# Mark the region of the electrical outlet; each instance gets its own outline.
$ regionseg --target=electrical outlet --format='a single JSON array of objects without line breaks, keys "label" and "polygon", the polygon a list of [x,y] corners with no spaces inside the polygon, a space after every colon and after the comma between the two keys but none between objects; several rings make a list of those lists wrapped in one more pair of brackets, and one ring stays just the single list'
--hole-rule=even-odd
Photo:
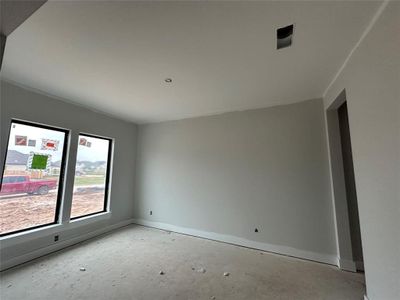
[{"label": "electrical outlet", "polygon": [[57,242],[59,239],[59,235],[55,235],[54,237],[54,241]]}]

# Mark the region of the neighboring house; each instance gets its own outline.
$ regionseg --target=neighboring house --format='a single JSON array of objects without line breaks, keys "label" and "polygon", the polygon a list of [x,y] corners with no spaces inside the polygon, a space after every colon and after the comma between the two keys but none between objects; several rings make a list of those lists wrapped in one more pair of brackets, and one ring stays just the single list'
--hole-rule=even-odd
[{"label": "neighboring house", "polygon": [[77,176],[81,176],[86,174],[85,169],[85,164],[81,162],[77,162],[76,169],[75,168],[75,173]]},{"label": "neighboring house", "polygon": [[106,169],[106,165],[107,166],[105,161],[100,161],[102,162],[97,162],[98,164],[95,169],[95,172],[98,173],[105,173]]},{"label": "neighboring house", "polygon": [[49,175],[58,175],[60,172],[61,164],[60,160],[51,164],[50,173],[45,170],[27,170],[27,163],[30,155],[22,153],[16,150],[8,150],[7,155],[4,175],[28,175],[32,178],[38,179],[44,176]]},{"label": "neighboring house", "polygon": [[96,162],[88,161],[78,161],[76,167],[75,173],[79,176],[84,175],[103,174],[105,173],[106,167],[106,162],[104,161],[94,161]]},{"label": "neighboring house", "polygon": [[50,170],[50,174],[53,175],[58,175],[60,174],[61,166],[61,160],[58,161],[52,162],[51,161]]},{"label": "neighboring house", "polygon": [[29,154],[25,154],[15,150],[9,150],[7,154],[5,169],[6,173],[13,174],[26,171],[27,162],[28,160]]}]

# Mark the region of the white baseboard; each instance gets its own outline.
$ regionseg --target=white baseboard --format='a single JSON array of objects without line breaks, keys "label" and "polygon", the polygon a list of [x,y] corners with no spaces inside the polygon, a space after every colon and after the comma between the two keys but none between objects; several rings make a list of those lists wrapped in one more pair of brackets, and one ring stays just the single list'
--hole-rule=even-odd
[{"label": "white baseboard", "polygon": [[[99,229],[83,235],[67,240],[62,241],[54,244],[5,261],[1,261],[0,267],[0,271],[7,269],[62,249],[79,243],[94,237],[133,223],[136,224],[174,232],[213,240],[260,250],[288,256],[334,265],[341,267],[343,265],[347,270],[352,268],[351,262],[340,260],[334,255],[318,253],[285,246],[269,244],[250,240],[230,235],[204,231],[195,229],[177,226],[165,223],[156,222],[139,219],[131,219],[103,228]],[[353,261],[354,269],[355,265]]]},{"label": "white baseboard", "polygon": [[343,259],[339,259],[339,268],[342,270],[352,272],[357,272],[356,263],[354,261],[350,260]]},{"label": "white baseboard", "polygon": [[97,230],[78,236],[74,238],[55,243],[55,244],[45,247],[36,250],[20,256],[15,257],[11,259],[5,261],[1,261],[0,267],[0,271],[1,271],[26,262],[40,257],[62,249],[79,243],[97,236],[122,227],[132,224],[133,220],[129,219]]},{"label": "white baseboard", "polygon": [[254,241],[230,235],[204,231],[172,225],[165,223],[156,222],[139,219],[134,219],[133,223],[146,226],[175,232],[208,239],[232,244],[246,247],[275,253],[308,260],[334,265],[338,266],[338,258],[334,255],[324,254],[303,250],[290,247],[270,244]]},{"label": "white baseboard", "polygon": [[364,300],[368,300],[370,299],[366,296],[368,295],[364,295]]}]

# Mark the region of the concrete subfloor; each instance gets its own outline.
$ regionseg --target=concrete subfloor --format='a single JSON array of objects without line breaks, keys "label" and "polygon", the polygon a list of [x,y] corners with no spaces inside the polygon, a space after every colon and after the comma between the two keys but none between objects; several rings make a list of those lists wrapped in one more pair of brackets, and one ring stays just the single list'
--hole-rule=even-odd
[{"label": "concrete subfloor", "polygon": [[[277,255],[227,244],[158,230],[135,225],[131,225],[124,228],[27,263],[0,273],[0,300],[44,299],[94,299],[98,300],[107,299],[129,300],[144,299],[154,300],[161,299],[275,299],[293,299],[300,300],[325,299],[339,300],[362,299],[365,291],[364,275],[341,271],[333,266]],[[223,272],[229,272],[230,276],[224,276]],[[87,271],[79,271],[82,266]],[[164,275],[158,274],[162,270]]]}]

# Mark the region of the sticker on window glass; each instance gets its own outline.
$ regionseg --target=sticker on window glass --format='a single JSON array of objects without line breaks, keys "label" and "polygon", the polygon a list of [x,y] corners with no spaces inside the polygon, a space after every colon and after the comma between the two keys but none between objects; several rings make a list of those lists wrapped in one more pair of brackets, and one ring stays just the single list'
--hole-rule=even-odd
[{"label": "sticker on window glass", "polygon": [[48,166],[50,162],[49,157],[49,155],[41,154],[33,154],[32,157],[30,168],[30,169],[35,170],[44,170],[48,169]]},{"label": "sticker on window glass", "polygon": [[79,140],[79,145],[86,146],[88,142],[86,138],[81,137]]},{"label": "sticker on window glass", "polygon": [[28,142],[28,146],[31,147],[36,147],[36,140],[33,140],[29,139]]},{"label": "sticker on window glass", "polygon": [[25,136],[15,135],[15,145],[18,146],[26,146],[27,144],[27,140],[28,140],[27,136]]},{"label": "sticker on window glass", "polygon": [[79,140],[79,145],[88,147],[89,148],[91,147],[92,143],[85,138],[81,137]]},{"label": "sticker on window glass", "polygon": [[42,150],[50,150],[57,151],[58,149],[58,147],[59,141],[55,140],[46,139],[42,139],[41,151]]}]

